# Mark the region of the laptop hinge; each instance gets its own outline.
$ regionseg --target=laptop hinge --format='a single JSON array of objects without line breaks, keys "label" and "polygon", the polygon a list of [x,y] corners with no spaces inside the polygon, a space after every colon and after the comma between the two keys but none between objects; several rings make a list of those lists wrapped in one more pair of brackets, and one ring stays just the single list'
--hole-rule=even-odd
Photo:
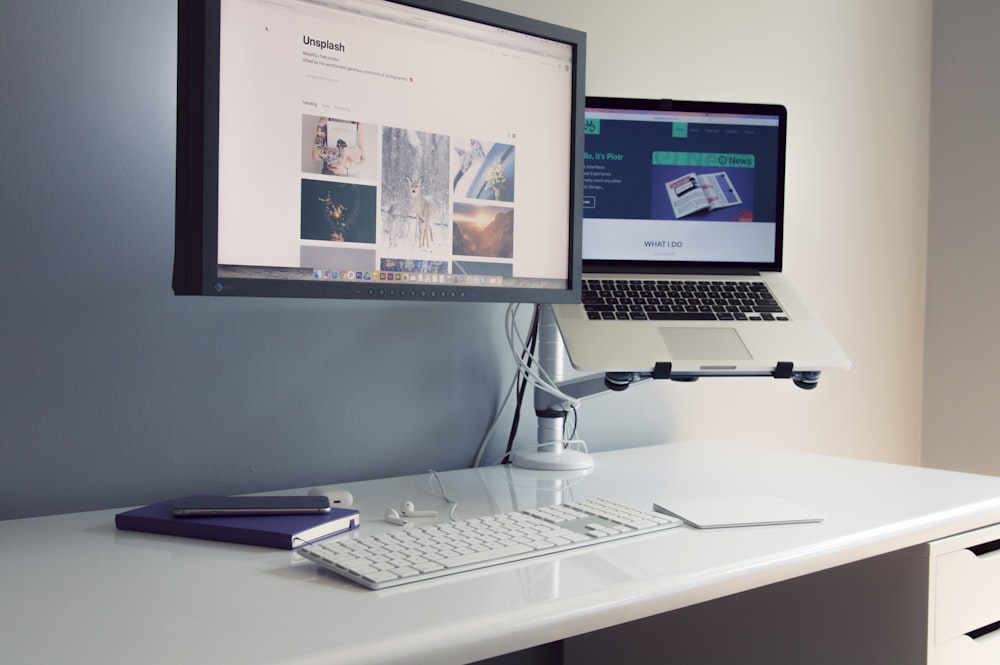
[{"label": "laptop hinge", "polygon": [[778,362],[776,367],[773,373],[773,377],[777,379],[790,379],[793,375],[793,362]]},{"label": "laptop hinge", "polygon": [[[760,270],[755,268],[733,267],[695,267],[687,268],[680,267],[676,268],[670,268],[667,272],[675,274],[704,275],[721,275],[744,276],[756,276],[761,274]],[[658,272],[663,273],[662,267]]]},{"label": "laptop hinge", "polygon": [[656,263],[646,263],[626,261],[612,261],[584,260],[583,271],[584,278],[593,273],[630,274],[637,274],[654,276],[671,275],[721,275],[750,276],[761,275],[761,268],[742,266],[699,266]]},{"label": "laptop hinge", "polygon": [[653,368],[652,377],[654,379],[669,379],[672,371],[672,362],[657,362]]}]

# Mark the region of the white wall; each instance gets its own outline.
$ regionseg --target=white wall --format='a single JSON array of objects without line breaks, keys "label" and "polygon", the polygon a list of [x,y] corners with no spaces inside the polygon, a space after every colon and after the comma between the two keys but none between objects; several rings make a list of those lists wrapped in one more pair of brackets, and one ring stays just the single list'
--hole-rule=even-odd
[{"label": "white wall", "polygon": [[997,340],[1000,323],[997,268],[1000,245],[1000,214],[996,194],[1000,179],[1000,72],[1000,45],[995,32],[1000,23],[1000,4],[992,0],[935,0],[931,156],[929,253],[923,460],[926,465],[1000,475],[1000,411],[997,407],[996,373],[1000,371]]},{"label": "white wall", "polygon": [[707,7],[679,1],[483,0],[484,4],[585,30],[588,34],[588,94],[777,102],[789,107],[786,269],[815,313],[826,323],[854,362],[849,372],[827,372],[816,391],[804,392],[786,382],[757,379],[701,380],[696,384],[639,385],[628,393],[587,401],[581,415],[582,434],[599,447],[622,441],[621,417],[641,421],[649,440],[720,439],[906,463],[919,463],[920,456],[928,156],[932,0],[847,0],[827,3],[816,0],[720,0]]}]

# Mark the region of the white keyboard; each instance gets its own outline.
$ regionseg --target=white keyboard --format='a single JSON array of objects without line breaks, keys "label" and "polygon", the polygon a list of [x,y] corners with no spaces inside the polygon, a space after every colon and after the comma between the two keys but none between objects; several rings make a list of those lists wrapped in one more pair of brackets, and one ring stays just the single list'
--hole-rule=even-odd
[{"label": "white keyboard", "polygon": [[352,538],[348,537],[323,541],[299,548],[299,554],[327,569],[371,589],[380,589],[554,553],[676,527],[683,523],[678,519],[656,512],[636,509],[608,499],[590,499],[559,505],[492,515],[452,522],[400,528],[394,531]]}]

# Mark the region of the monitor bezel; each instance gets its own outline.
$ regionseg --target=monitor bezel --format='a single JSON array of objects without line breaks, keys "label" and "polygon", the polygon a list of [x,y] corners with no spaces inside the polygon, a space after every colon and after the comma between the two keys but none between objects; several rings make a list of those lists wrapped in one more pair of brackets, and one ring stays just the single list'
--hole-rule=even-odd
[{"label": "monitor bezel", "polygon": [[177,107],[175,211],[175,242],[172,285],[175,295],[438,301],[567,303],[580,302],[582,267],[582,215],[586,34],[581,31],[458,0],[388,0],[384,1],[465,19],[565,43],[573,48],[572,110],[569,164],[570,178],[568,209],[569,241],[565,288],[553,288],[465,284],[440,287],[410,284],[400,285],[360,281],[304,280],[220,277],[218,260],[218,202],[220,51],[219,41],[221,0],[178,0]]}]

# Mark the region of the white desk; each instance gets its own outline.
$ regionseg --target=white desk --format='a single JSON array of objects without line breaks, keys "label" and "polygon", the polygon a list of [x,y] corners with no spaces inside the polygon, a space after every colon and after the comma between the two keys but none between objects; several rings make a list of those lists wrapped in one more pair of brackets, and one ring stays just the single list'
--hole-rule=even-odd
[{"label": "white desk", "polygon": [[[920,552],[922,543],[1000,522],[1000,478],[988,477],[720,444],[685,443],[598,453],[596,471],[562,491],[566,499],[608,495],[645,508],[663,496],[776,495],[825,515],[824,523],[702,531],[686,527],[569,553],[374,593],[325,573],[287,551],[116,531],[111,510],[0,522],[0,662],[7,663],[340,663],[461,663],[567,639],[566,654],[596,653],[586,640],[607,628],[693,606],[710,612],[733,594],[789,580],[756,593],[774,593],[811,574],[894,552]],[[441,473],[448,494],[458,501],[457,517],[529,507],[557,499],[556,484],[541,473],[497,467]],[[380,519],[386,507],[411,498],[420,507],[448,508],[427,475],[350,484],[366,533],[392,528]],[[860,579],[857,594],[892,594],[891,586]]]}]

